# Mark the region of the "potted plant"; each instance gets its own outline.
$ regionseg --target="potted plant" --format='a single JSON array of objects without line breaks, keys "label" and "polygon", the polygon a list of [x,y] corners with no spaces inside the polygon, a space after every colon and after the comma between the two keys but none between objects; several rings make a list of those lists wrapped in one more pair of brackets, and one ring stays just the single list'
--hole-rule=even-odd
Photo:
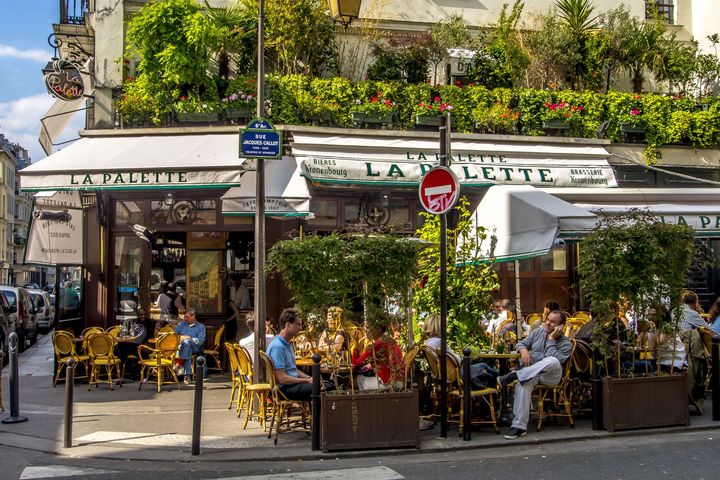
[{"label": "potted plant", "polygon": [[563,101],[555,102],[547,101],[544,105],[542,112],[543,128],[550,133],[563,133],[575,126],[583,110],[583,106],[575,106]]},{"label": "potted plant", "polygon": [[666,306],[672,316],[666,325],[666,332],[674,339],[680,317],[680,301],[695,254],[694,231],[686,225],[665,223],[647,212],[633,211],[628,214],[603,218],[595,230],[581,242],[579,268],[582,292],[590,302],[595,324],[591,343],[598,354],[603,373],[602,405],[604,428],[611,430],[687,424],[689,420],[688,393],[685,374],[671,368],[667,373],[658,369],[637,373],[633,370],[634,357],[625,355],[626,350],[634,348],[634,336],[620,322],[620,309],[633,312],[638,323],[645,321],[650,307]]},{"label": "potted plant", "polygon": [[452,112],[453,106],[444,102],[439,96],[435,96],[431,102],[419,102],[414,109],[415,121],[415,126],[425,126],[436,127],[440,125],[440,117],[447,112]]},{"label": "potted plant", "polygon": [[[400,306],[399,311],[409,304],[408,292],[415,270],[418,251],[417,243],[391,235],[358,235],[350,236],[330,235],[325,237],[310,236],[277,242],[269,251],[267,266],[282,275],[304,314],[326,319],[329,306],[336,305],[349,310],[353,298],[360,300],[363,306],[363,317],[365,325],[398,321],[387,314],[391,305]],[[387,389],[361,392],[352,387],[325,394],[322,398],[321,419],[322,443],[324,450],[358,449],[409,446],[419,447],[418,397],[416,391],[406,391],[405,382],[397,383],[404,373],[402,366],[394,364]],[[371,360],[371,364],[378,365],[377,359]]]},{"label": "potted plant", "polygon": [[633,106],[622,113],[618,116],[619,128],[622,141],[626,142],[631,140],[638,141],[642,141],[644,138],[646,127],[645,118],[641,109],[640,106]]},{"label": "potted plant", "polygon": [[329,125],[334,123],[334,114],[339,109],[339,105],[335,102],[327,102],[323,100],[318,96],[311,93],[305,90],[297,91],[296,98],[298,116],[303,120],[316,126],[323,125]]},{"label": "potted plant", "polygon": [[517,125],[519,117],[519,112],[500,102],[498,102],[488,107],[486,106],[479,106],[473,111],[473,115],[476,131],[480,133],[497,134],[513,134],[517,132]]},{"label": "potted plant", "polygon": [[350,113],[352,122],[355,127],[367,127],[373,125],[390,128],[392,127],[392,119],[395,102],[386,97],[380,92],[365,101],[360,99],[356,99]]}]

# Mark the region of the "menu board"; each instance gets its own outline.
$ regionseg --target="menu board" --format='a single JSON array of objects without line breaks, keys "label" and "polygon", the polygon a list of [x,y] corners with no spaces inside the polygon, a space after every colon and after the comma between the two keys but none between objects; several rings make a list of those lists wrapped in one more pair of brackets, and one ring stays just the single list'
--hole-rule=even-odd
[{"label": "menu board", "polygon": [[222,252],[215,250],[211,251],[205,250],[188,250],[188,281],[186,286],[187,298],[187,305],[191,308],[195,308],[200,315],[218,314],[222,312],[222,297],[221,293],[222,287],[220,275],[222,264]]}]

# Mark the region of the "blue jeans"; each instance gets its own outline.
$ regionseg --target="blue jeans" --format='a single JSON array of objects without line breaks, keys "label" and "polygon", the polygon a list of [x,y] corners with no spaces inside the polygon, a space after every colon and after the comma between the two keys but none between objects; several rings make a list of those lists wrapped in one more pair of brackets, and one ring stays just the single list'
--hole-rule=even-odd
[{"label": "blue jeans", "polygon": [[192,371],[192,355],[200,353],[202,350],[202,346],[197,344],[194,341],[187,339],[181,341],[178,348],[178,352],[177,357],[184,360],[183,365],[184,372],[186,375],[190,375]]}]

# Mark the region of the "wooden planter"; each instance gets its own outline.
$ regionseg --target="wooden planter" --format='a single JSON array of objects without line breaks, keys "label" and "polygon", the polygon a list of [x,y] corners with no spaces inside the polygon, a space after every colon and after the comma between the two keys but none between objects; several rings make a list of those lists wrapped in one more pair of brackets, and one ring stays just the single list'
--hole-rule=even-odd
[{"label": "wooden planter", "polygon": [[321,434],[323,451],[412,447],[419,448],[419,404],[417,390],[408,392],[362,393],[351,395],[321,395]]},{"label": "wooden planter", "polygon": [[234,122],[246,122],[252,117],[252,113],[249,107],[243,108],[230,108],[226,109],[224,114],[227,121]]},{"label": "wooden planter", "polygon": [[570,129],[570,123],[565,120],[558,119],[554,120],[549,120],[543,121],[543,127],[545,130],[549,130],[563,132]]},{"label": "wooden planter", "polygon": [[219,121],[219,115],[216,111],[215,113],[176,113],[176,119],[178,123],[214,123]]},{"label": "wooden planter", "polygon": [[644,126],[637,126],[625,123],[621,123],[619,129],[622,142],[640,142],[644,141],[645,135],[646,130]]},{"label": "wooden planter", "polygon": [[393,117],[392,112],[380,113],[373,113],[351,112],[351,119],[352,123],[355,128],[392,128]]},{"label": "wooden planter", "polygon": [[680,425],[689,425],[689,405],[686,373],[669,375],[627,378],[620,378],[608,377],[603,378],[603,427],[609,431]]},{"label": "wooden planter", "polygon": [[415,116],[415,126],[436,127],[440,127],[441,117],[440,115],[423,115],[419,114]]}]

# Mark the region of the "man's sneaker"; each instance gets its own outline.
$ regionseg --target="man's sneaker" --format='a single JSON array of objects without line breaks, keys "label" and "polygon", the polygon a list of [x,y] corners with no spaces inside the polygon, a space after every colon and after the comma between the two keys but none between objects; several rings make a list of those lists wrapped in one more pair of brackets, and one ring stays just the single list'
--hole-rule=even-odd
[{"label": "man's sneaker", "polygon": [[505,439],[512,440],[527,435],[527,431],[522,429],[513,427],[508,432],[504,437]]},{"label": "man's sneaker", "polygon": [[518,378],[516,371],[512,371],[504,375],[498,376],[496,380],[499,388],[504,389],[512,382]]},{"label": "man's sneaker", "polygon": [[190,385],[191,383],[191,379],[189,375],[185,375],[183,381],[184,384],[186,385]]}]

